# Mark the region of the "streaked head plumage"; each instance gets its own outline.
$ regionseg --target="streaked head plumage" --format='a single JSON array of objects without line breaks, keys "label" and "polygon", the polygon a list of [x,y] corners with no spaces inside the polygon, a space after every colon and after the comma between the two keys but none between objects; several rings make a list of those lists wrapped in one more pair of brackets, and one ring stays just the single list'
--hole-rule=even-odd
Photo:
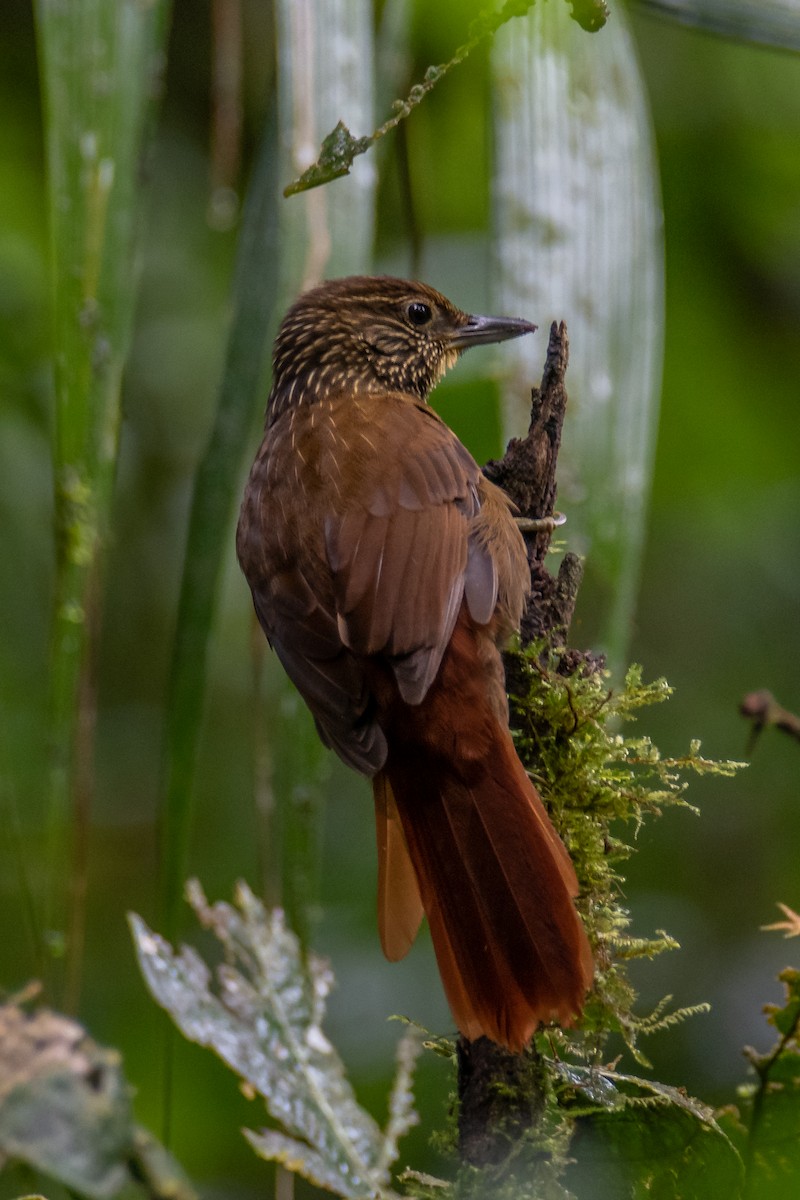
[{"label": "streaked head plumage", "polygon": [[427,284],[386,276],[354,276],[328,281],[302,294],[288,312],[281,325],[273,350],[273,380],[268,412],[271,421],[288,407],[346,388],[356,392],[400,391],[425,399],[447,369],[455,363],[460,353],[472,344],[504,340],[536,329],[527,321],[470,316]]}]

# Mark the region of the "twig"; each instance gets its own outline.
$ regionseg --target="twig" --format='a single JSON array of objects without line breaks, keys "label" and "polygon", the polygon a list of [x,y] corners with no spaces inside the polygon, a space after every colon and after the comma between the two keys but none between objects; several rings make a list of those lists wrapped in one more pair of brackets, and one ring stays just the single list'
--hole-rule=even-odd
[{"label": "twig", "polygon": [[[355,158],[364,153],[375,143],[406,119],[414,109],[443,77],[462,62],[484,39],[493,35],[501,26],[514,17],[522,16],[532,7],[535,0],[507,0],[499,11],[489,8],[484,9],[470,25],[468,39],[446,63],[428,67],[422,82],[415,85],[404,100],[396,100],[393,104],[394,114],[368,136],[355,137],[341,120],[323,141],[318,159],[299,176],[284,188],[284,196],[288,197],[321,185],[348,174]],[[586,30],[592,32],[602,28],[609,14],[605,0],[569,0],[572,18]]]},{"label": "twig", "polygon": [[[487,463],[484,473],[508,494],[517,507],[522,518],[521,527],[527,542],[532,588],[521,629],[523,646],[545,637],[554,648],[563,649],[582,576],[582,563],[576,555],[567,553],[561,563],[557,577],[552,576],[545,565],[554,527],[564,522],[560,514],[555,514],[556,468],[567,401],[565,377],[568,364],[569,346],[566,324],[551,325],[547,356],[540,387],[532,389],[531,398],[531,421],[526,438],[511,440],[502,460]],[[534,528],[526,534],[526,521],[535,521]]]},{"label": "twig", "polygon": [[781,706],[767,689],[763,689],[747,694],[740,703],[740,713],[753,723],[747,751],[749,758],[761,733],[767,726],[774,726],[800,742],[800,717]]}]

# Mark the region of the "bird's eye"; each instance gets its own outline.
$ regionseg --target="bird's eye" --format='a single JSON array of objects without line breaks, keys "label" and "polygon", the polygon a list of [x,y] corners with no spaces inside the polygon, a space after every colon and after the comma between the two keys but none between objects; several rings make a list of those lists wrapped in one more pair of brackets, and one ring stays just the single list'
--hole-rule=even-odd
[{"label": "bird's eye", "polygon": [[412,324],[419,327],[428,323],[432,317],[432,310],[428,304],[421,302],[413,302],[408,305],[407,312],[408,317]]}]

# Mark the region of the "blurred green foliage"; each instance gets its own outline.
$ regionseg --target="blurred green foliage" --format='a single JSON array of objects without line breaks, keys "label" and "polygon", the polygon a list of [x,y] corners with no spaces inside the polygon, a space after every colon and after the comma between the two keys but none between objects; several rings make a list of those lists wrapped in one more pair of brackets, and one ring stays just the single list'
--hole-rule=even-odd
[{"label": "blurred green foliage", "polygon": [[[700,736],[710,757],[740,758],[748,737],[736,706],[744,692],[767,686],[789,709],[800,710],[800,554],[800,448],[797,389],[800,376],[800,61],[787,54],[720,40],[641,17],[633,22],[653,111],[664,199],[667,257],[666,356],[660,437],[633,657],[675,686],[675,697],[641,724],[668,755]],[[207,445],[222,362],[235,231],[209,226],[209,9],[180,0],[175,7],[161,120],[149,169],[142,284],[128,369],[99,671],[97,792],[92,824],[86,978],[81,1018],[100,1042],[121,1047],[141,1122],[158,1126],[161,1023],[141,984],[123,922],[126,909],[154,916],[155,818],[165,694],[192,475]],[[50,351],[42,142],[32,16],[25,0],[6,0],[0,34],[0,420],[0,764],[3,802],[14,806],[0,837],[3,927],[0,981],[12,991],[34,971],[26,897],[18,878],[19,847],[35,887],[43,849],[41,775],[49,607],[53,580]],[[776,899],[798,907],[797,746],[772,731],[756,745],[752,766],[734,782],[698,781],[689,795],[701,816],[677,812],[643,833],[625,885],[636,934],[666,926],[683,948],[635,974],[645,1007],[669,991],[678,1005],[709,999],[713,1009],[649,1045],[657,1077],[711,1101],[727,1099],[743,1073],[742,1044],[765,1045],[760,1005],[780,997],[775,975],[798,951],[757,927],[772,916]],[[376,267],[420,274],[469,309],[486,308],[490,291],[489,206],[490,103],[485,53],[478,50],[431,93],[406,125],[407,163],[399,139],[386,147],[380,179]],[[450,1025],[425,943],[401,967],[383,963],[375,935],[373,834],[366,786],[333,763],[315,947],[334,959],[340,990],[331,997],[328,1031],[352,1069],[360,1101],[379,1111],[391,1075],[394,1034],[382,1021],[390,1011],[409,1012],[434,1029]],[[233,877],[258,878],[256,816],[251,807],[250,601],[234,563],[230,538],[198,774],[198,814],[189,858],[211,894],[228,894]],[[220,1067],[191,1046],[177,1047],[173,1146],[191,1175],[215,1195],[263,1194],[264,1171],[237,1133],[253,1111]],[[468,359],[437,394],[436,404],[481,460],[501,450],[493,389]],[[408,82],[450,55],[481,4],[416,2],[407,65]],[[242,0],[247,26],[243,147],[248,158],[265,112],[270,34],[263,3]],[[419,1075],[423,1127],[439,1124],[447,1086],[436,1062],[424,1061]],[[418,1130],[404,1147],[415,1164],[437,1165]],[[411,231],[422,246],[418,266],[412,265]],[[580,612],[572,638],[581,645]]]}]

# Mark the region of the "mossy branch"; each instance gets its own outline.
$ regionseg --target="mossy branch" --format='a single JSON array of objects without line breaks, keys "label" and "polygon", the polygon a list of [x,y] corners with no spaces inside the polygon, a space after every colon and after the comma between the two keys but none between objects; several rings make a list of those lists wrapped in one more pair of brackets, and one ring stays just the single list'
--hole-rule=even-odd
[{"label": "mossy branch", "polygon": [[684,756],[665,758],[646,736],[631,737],[617,731],[644,707],[666,700],[672,692],[665,681],[643,682],[641,668],[631,666],[620,687],[612,687],[602,657],[567,648],[567,635],[581,577],[580,560],[567,553],[555,578],[546,565],[556,493],[555,474],[567,396],[568,339],[565,325],[552,325],[542,384],[532,392],[531,424],[526,438],[512,440],[502,461],[487,464],[486,474],[506,490],[520,510],[531,572],[531,599],[523,620],[520,646],[505,655],[512,725],[518,751],[570,853],[580,884],[579,908],[595,950],[596,978],[577,1030],[543,1029],[523,1056],[514,1056],[484,1039],[458,1043],[458,1143],[463,1163],[455,1193],[468,1197],[491,1185],[492,1196],[566,1196],[560,1181],[577,1118],[589,1112],[616,1111],[628,1106],[676,1105],[709,1127],[709,1110],[661,1085],[619,1075],[603,1063],[609,1036],[617,1035],[638,1063],[648,1066],[638,1040],[708,1009],[702,1004],[671,1010],[668,996],[650,1014],[637,1014],[626,963],[678,947],[663,930],[652,937],[631,937],[629,915],[622,903],[620,865],[633,851],[619,831],[631,826],[635,835],[644,820],[676,805],[687,808],[685,772],[730,775],[740,764],[703,759],[696,741]]}]

